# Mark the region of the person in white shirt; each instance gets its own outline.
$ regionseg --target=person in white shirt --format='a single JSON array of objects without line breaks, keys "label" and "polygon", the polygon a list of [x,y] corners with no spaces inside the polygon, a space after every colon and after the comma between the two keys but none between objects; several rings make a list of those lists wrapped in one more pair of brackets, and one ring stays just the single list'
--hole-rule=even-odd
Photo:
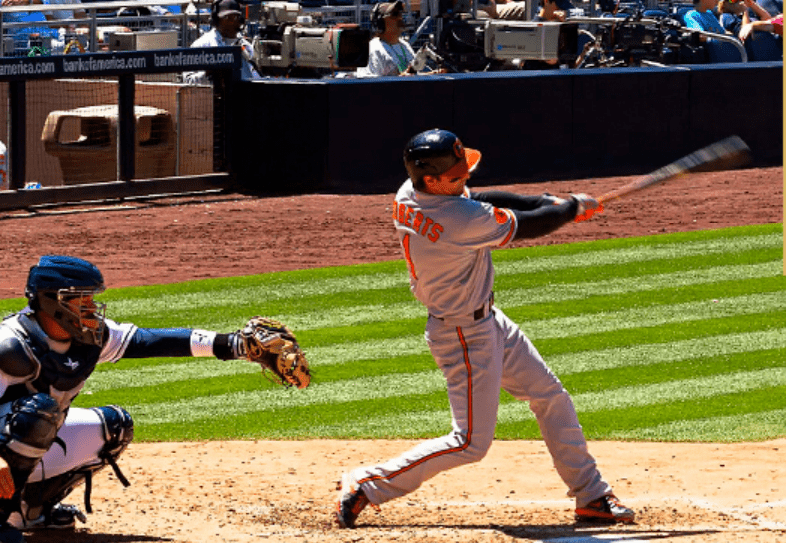
[{"label": "person in white shirt", "polygon": [[369,42],[369,57],[367,66],[358,68],[357,77],[374,77],[385,76],[414,75],[417,71],[411,66],[416,54],[409,43],[401,37],[406,27],[403,17],[405,6],[401,0],[396,0],[395,2],[377,3],[371,11],[371,23],[379,34]]},{"label": "person in white shirt", "polygon": [[[253,58],[253,50],[250,43],[242,36],[241,31],[245,22],[239,3],[235,0],[216,0],[211,7],[211,29],[192,43],[190,47],[205,47],[240,46],[243,51],[243,57],[241,76],[242,80],[259,80],[263,78],[248,59]],[[191,84],[210,84],[210,79],[206,71],[184,72],[184,82]]]}]

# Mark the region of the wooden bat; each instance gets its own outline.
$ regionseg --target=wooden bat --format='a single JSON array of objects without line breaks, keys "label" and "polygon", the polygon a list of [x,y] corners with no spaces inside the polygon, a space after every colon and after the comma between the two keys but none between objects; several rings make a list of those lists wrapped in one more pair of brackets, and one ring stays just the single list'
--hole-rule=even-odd
[{"label": "wooden bat", "polygon": [[730,169],[742,166],[750,161],[750,150],[743,140],[737,136],[731,136],[696,151],[682,158],[629,183],[604,194],[597,198],[601,204],[608,202],[691,172],[724,169]]}]

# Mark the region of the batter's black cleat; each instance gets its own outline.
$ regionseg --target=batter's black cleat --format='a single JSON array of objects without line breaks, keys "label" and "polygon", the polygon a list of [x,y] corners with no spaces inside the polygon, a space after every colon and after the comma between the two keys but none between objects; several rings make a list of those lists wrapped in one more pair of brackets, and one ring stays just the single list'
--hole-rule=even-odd
[{"label": "batter's black cleat", "polygon": [[21,531],[6,523],[0,525],[0,543],[24,543],[25,541],[24,537]]},{"label": "batter's black cleat", "polygon": [[56,504],[51,510],[32,521],[28,522],[24,528],[25,531],[42,530],[71,530],[75,528],[77,518],[83,523],[87,523],[87,519],[84,513],[77,507],[73,505],[63,504]]},{"label": "batter's black cleat", "polygon": [[634,511],[623,505],[613,494],[601,497],[575,510],[575,517],[577,521],[582,522],[609,523],[634,523],[635,519],[635,515]]},{"label": "batter's black cleat", "polygon": [[336,521],[339,527],[353,529],[358,516],[369,504],[376,509],[376,505],[371,504],[365,493],[351,479],[350,475],[345,472],[339,485],[339,496],[336,505]]}]

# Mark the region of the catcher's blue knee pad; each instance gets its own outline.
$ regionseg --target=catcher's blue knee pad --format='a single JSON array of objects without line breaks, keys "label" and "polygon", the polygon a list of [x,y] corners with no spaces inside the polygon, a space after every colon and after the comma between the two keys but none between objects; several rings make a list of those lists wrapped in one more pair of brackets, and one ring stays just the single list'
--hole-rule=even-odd
[{"label": "catcher's blue knee pad", "polygon": [[17,455],[23,459],[36,461],[44,455],[55,440],[57,432],[64,422],[65,414],[60,408],[57,402],[52,396],[42,393],[16,399],[12,404],[10,413],[6,416],[6,423],[0,430],[0,443],[3,449],[12,453],[6,459],[13,468]]},{"label": "catcher's blue knee pad", "polygon": [[84,465],[57,476],[34,483],[28,483],[23,497],[28,507],[28,518],[33,519],[49,510],[72,492],[79,485],[85,482],[85,507],[87,512],[92,512],[90,497],[92,486],[92,475],[108,465],[112,467],[121,483],[128,487],[128,481],[120,471],[116,461],[133,439],[133,421],[131,415],[124,409],[114,405],[90,408],[100,417],[105,444],[98,453],[98,458]]},{"label": "catcher's blue knee pad", "polygon": [[108,456],[116,460],[119,456],[133,440],[134,430],[134,424],[131,416],[124,408],[114,405],[98,407],[91,408],[99,415],[102,422],[105,444],[99,454],[101,458]]}]

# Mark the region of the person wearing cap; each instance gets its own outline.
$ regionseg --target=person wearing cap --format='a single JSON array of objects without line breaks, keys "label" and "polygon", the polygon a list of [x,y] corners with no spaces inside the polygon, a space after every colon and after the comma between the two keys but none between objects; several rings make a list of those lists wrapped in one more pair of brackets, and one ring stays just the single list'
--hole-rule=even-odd
[{"label": "person wearing cap", "polygon": [[385,462],[361,466],[343,473],[335,510],[335,522],[342,528],[355,528],[359,514],[368,506],[376,507],[415,491],[430,478],[454,468],[481,460],[493,444],[502,389],[521,402],[528,401],[557,471],[576,501],[575,517],[580,521],[632,523],[636,513],[622,504],[601,475],[588,447],[570,395],[517,324],[494,303],[494,267],[491,250],[508,246],[514,240],[544,236],[568,224],[583,221],[604,210],[599,201],[584,193],[561,198],[549,194],[525,195],[495,190],[477,191],[466,186],[481,159],[480,151],[464,146],[455,133],[437,128],[414,135],[404,147],[403,160],[408,177],[394,196],[392,218],[408,270],[411,293],[426,307],[425,339],[436,364],[444,375],[453,428],[446,435],[425,441]]},{"label": "person wearing cap", "polygon": [[417,72],[411,64],[415,57],[415,52],[409,43],[401,37],[406,27],[403,17],[405,9],[404,3],[400,0],[393,2],[378,3],[374,6],[371,13],[371,25],[378,34],[369,42],[369,56],[367,66],[358,68],[356,73],[359,78],[369,77],[413,75]]},{"label": "person wearing cap", "polygon": [[[215,0],[211,7],[211,29],[192,43],[190,47],[207,47],[240,46],[243,58],[241,69],[241,79],[246,80],[258,80],[263,79],[252,64],[253,49],[250,43],[242,36],[241,31],[245,23],[243,13],[237,0]],[[210,78],[207,72],[202,71],[186,72],[183,77],[185,82],[191,84],[210,84]]]}]

